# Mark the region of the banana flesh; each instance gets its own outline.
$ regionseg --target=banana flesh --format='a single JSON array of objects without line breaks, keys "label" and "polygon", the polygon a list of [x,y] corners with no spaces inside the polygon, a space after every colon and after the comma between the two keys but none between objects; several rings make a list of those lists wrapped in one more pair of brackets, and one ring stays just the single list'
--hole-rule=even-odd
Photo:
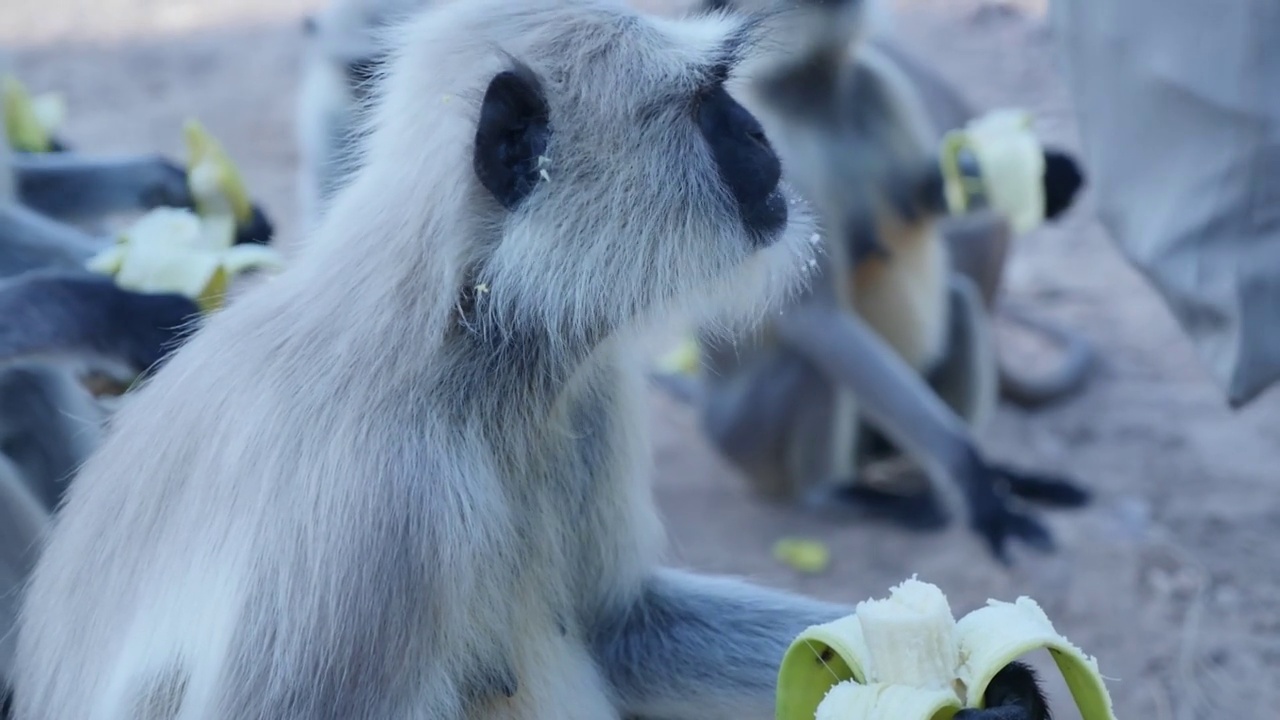
[{"label": "banana flesh", "polygon": [[[1023,233],[1032,230],[1044,221],[1045,203],[1043,180],[1045,165],[1043,148],[1032,131],[1032,117],[1028,112],[1014,109],[1001,109],[973,119],[965,128],[947,133],[942,142],[941,165],[949,209],[954,215],[968,211],[977,197],[985,197],[992,208],[1008,219],[1014,232]],[[979,177],[965,177],[960,168],[960,156],[966,152],[977,162]]]},{"label": "banana flesh", "polygon": [[940,588],[913,578],[892,589],[888,599],[861,602],[853,614],[827,624],[811,627],[796,638],[784,657],[778,678],[776,720],[948,720],[963,707],[981,708],[983,696],[995,673],[1017,658],[1036,649],[1048,649],[1064,677],[1084,720],[1115,720],[1111,700],[1096,663],[1057,632],[1035,601],[1023,596],[1013,603],[994,601],[956,621]]}]

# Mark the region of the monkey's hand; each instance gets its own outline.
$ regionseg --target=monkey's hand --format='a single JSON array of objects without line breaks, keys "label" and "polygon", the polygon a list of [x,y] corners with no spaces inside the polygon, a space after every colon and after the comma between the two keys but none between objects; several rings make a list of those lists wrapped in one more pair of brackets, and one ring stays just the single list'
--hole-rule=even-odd
[{"label": "monkey's hand", "polygon": [[945,595],[935,586],[912,578],[892,589],[889,599],[861,602],[852,615],[805,630],[794,640],[784,657],[778,677],[776,717],[780,720],[922,720],[950,716],[989,720],[1043,720],[1048,717],[1047,705],[1030,668],[1015,660],[1029,652],[1046,648],[1057,664],[1084,720],[1114,720],[1112,702],[1096,662],[1058,633],[1036,602],[1024,596],[1013,603],[991,600],[956,623]]},{"label": "monkey's hand", "polygon": [[152,210],[165,207],[182,208],[193,207],[194,199],[188,187],[187,174],[185,169],[164,158],[157,158],[145,167],[145,175],[138,184],[140,195],[138,206],[147,210]]},{"label": "monkey's hand", "polygon": [[987,543],[990,550],[1001,563],[1010,564],[1011,559],[1008,553],[1008,539],[1013,538],[1020,539],[1032,548],[1045,552],[1054,551],[1055,545],[1051,532],[1036,518],[1015,509],[1013,486],[1018,478],[1000,466],[988,462],[973,448],[968,451],[967,469],[960,474],[961,485],[970,514],[970,525]]}]

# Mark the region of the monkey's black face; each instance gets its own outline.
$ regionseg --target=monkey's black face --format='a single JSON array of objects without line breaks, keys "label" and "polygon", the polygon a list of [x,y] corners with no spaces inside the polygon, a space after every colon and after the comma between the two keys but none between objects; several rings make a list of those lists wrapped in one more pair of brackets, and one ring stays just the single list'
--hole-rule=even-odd
[{"label": "monkey's black face", "polygon": [[1084,175],[1079,165],[1073,157],[1065,152],[1046,148],[1044,152],[1045,163],[1044,178],[1045,208],[1045,218],[1051,220],[1055,219],[1071,206],[1084,181]]},{"label": "monkey's black face", "polygon": [[762,245],[771,243],[785,226],[788,218],[787,202],[779,186],[781,175],[781,162],[769,142],[761,125],[751,113],[729,95],[721,82],[701,93],[697,105],[697,119],[700,130],[710,149],[721,179],[733,197],[744,226],[752,238]]},{"label": "monkey's black face", "polygon": [[994,676],[984,695],[984,708],[980,710],[971,708],[960,710],[952,720],[1051,720],[1048,704],[1034,672],[1030,667],[1020,662],[1012,662]]}]

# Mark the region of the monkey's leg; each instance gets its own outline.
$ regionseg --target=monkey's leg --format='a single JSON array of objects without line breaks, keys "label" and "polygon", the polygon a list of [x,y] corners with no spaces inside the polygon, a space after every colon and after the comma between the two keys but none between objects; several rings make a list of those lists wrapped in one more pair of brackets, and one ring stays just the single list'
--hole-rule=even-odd
[{"label": "monkey's leg", "polygon": [[779,338],[806,356],[833,381],[856,389],[861,411],[898,446],[919,463],[933,479],[953,482],[959,487],[969,513],[971,527],[985,539],[994,555],[1003,560],[1007,559],[1006,542],[1011,535],[1045,551],[1053,547],[1052,536],[1039,520],[1012,508],[1002,470],[986,461],[964,422],[942,402],[928,385],[861,319],[839,309],[808,305],[791,306],[777,325]]},{"label": "monkey's leg", "polygon": [[158,156],[133,156],[101,158],[67,152],[61,153],[14,154],[13,165],[19,197],[29,207],[54,218],[70,221],[86,221],[119,212],[151,209],[159,206],[192,207],[193,200],[187,185],[186,170]]},{"label": "monkey's leg", "polygon": [[[818,404],[830,400],[819,388],[812,388],[815,373],[803,360],[783,350],[756,359],[753,365],[722,376],[710,375],[702,383],[701,423],[707,436],[715,446],[741,470],[758,493],[772,499],[791,498],[801,480],[795,476],[796,464],[788,454],[792,449],[789,437],[794,432],[806,433],[810,428],[796,428],[797,410],[810,397]],[[825,428],[812,428],[813,432],[824,433]]]},{"label": "monkey's leg", "polygon": [[[982,427],[993,413],[998,389],[997,360],[988,316],[977,287],[966,276],[954,275],[951,287],[951,322],[949,330],[948,353],[942,364],[931,373],[930,382],[937,390],[940,398],[953,408],[975,429]],[[1065,507],[1076,507],[1088,504],[1091,498],[1088,490],[1069,479],[998,466],[1011,493],[1028,500]]]},{"label": "monkey's leg", "polygon": [[591,633],[591,643],[599,666],[617,694],[620,715],[655,720],[772,720],[775,710],[775,690],[780,660],[795,637],[808,626],[829,622],[852,613],[852,607],[818,601],[725,578],[709,577],[663,568],[647,580],[639,597],[631,606],[618,608],[604,616]]},{"label": "monkey's leg", "polygon": [[41,268],[82,269],[85,262],[106,245],[103,241],[76,228],[53,220],[20,205],[0,206],[0,278],[14,275]]},{"label": "monkey's leg", "polygon": [[954,274],[949,279],[949,324],[947,336],[947,351],[941,363],[929,373],[929,382],[936,390],[940,398],[958,413],[972,428],[981,429],[994,413],[998,392],[997,362],[989,320],[978,286],[965,276]]},{"label": "monkey's leg", "polygon": [[[1032,377],[1006,365],[997,357],[997,368],[1001,397],[1023,408],[1035,408],[1070,396],[1079,392],[1087,380],[1093,363],[1093,350],[1085,340],[1069,330],[1047,323],[1039,318],[1005,308],[1001,314],[1019,323],[1042,333],[1064,349],[1064,357],[1058,368],[1046,377]],[[1009,224],[987,210],[950,220],[944,230],[954,270],[978,284],[985,312],[989,315],[995,312],[1010,240]],[[993,338],[992,348],[999,346]]]}]

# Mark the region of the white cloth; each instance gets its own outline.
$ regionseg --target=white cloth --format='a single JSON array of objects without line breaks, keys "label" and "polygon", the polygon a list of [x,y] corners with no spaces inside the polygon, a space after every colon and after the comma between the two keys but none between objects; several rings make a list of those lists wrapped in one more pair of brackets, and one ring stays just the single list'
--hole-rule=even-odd
[{"label": "white cloth", "polygon": [[1128,259],[1159,291],[1235,408],[1248,403],[1280,378],[1280,0],[1051,0],[1053,26],[1077,110],[1086,166],[1099,206],[1101,220]]}]

